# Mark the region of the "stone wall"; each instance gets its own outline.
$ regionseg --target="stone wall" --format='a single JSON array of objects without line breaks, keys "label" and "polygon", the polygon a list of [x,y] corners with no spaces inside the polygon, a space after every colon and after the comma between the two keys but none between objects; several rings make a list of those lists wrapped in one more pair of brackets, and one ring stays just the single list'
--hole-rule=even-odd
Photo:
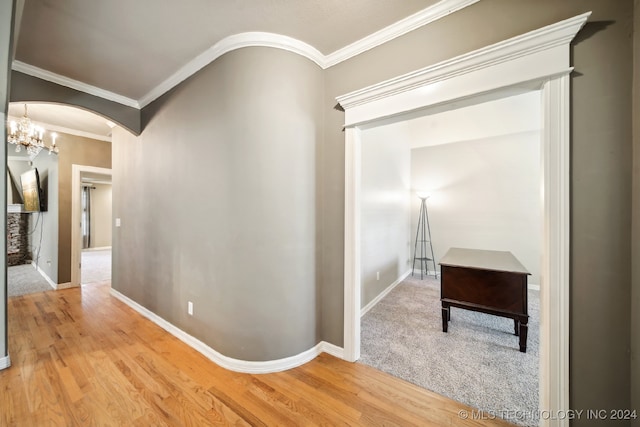
[{"label": "stone wall", "polygon": [[8,266],[18,265],[27,263],[30,258],[28,250],[28,214],[20,213],[8,213],[7,224],[7,258]]}]

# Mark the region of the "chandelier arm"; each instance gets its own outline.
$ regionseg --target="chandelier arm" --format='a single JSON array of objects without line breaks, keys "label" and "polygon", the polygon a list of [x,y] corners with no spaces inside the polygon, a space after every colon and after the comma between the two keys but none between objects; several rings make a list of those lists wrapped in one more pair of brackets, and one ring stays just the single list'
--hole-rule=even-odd
[{"label": "chandelier arm", "polygon": [[56,145],[56,133],[52,134],[53,143],[48,146],[45,145],[44,140],[45,129],[32,122],[28,117],[27,104],[24,104],[24,116],[18,122],[14,121],[7,122],[7,142],[16,145],[16,152],[20,152],[22,147],[26,148],[28,154],[35,156],[43,149],[48,149],[49,153],[59,154],[59,149]]}]

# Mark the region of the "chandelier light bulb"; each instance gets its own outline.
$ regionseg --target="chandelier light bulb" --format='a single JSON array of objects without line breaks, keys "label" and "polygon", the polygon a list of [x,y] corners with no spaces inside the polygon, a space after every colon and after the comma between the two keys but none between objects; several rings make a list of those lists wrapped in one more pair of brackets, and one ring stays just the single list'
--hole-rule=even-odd
[{"label": "chandelier light bulb", "polygon": [[27,105],[24,103],[24,116],[18,121],[12,121],[8,123],[9,131],[7,137],[7,142],[16,145],[16,152],[20,152],[24,146],[28,154],[34,157],[44,148],[48,148],[50,155],[53,151],[56,155],[59,151],[55,144],[56,134],[53,138],[53,145],[46,147],[43,140],[45,133],[45,129],[31,122],[27,113]]}]

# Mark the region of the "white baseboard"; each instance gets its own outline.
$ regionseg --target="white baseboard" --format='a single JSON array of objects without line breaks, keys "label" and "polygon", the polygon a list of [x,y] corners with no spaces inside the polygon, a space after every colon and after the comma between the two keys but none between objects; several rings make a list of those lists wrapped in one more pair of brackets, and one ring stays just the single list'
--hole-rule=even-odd
[{"label": "white baseboard", "polygon": [[343,359],[343,349],[329,343],[323,341],[311,348],[296,355],[280,359],[268,361],[247,361],[231,358],[223,355],[196,338],[190,335],[146,308],[111,287],[111,295],[124,303],[168,332],[205,356],[215,363],[224,368],[233,371],[245,373],[252,373],[256,374],[277,372],[287,370],[301,365],[310,361],[323,352],[328,353]]},{"label": "white baseboard", "polygon": [[531,290],[541,291],[540,290],[540,285],[538,284],[533,284],[529,283],[528,285],[528,289]]},{"label": "white baseboard", "polygon": [[51,278],[33,261],[32,260],[31,264],[47,282],[54,290],[58,289],[58,285]]},{"label": "white baseboard", "polygon": [[112,249],[112,246],[103,246],[105,247],[100,247],[86,248],[82,249],[82,252],[97,251],[103,250]]},{"label": "white baseboard", "polygon": [[57,284],[56,286],[56,290],[66,289],[74,287],[78,287],[76,286],[74,286],[71,282],[67,282],[65,283]]},{"label": "white baseboard", "polygon": [[321,352],[324,352],[331,355],[344,360],[344,349],[333,344],[323,341],[320,344],[320,348]]},{"label": "white baseboard", "polygon": [[361,314],[360,312],[361,317],[363,316],[371,309],[390,292],[401,282],[411,274],[411,270],[408,270],[399,278],[390,285],[371,301],[367,305],[361,309]]},{"label": "white baseboard", "polygon": [[39,273],[48,283],[54,290],[58,290],[71,288],[74,287],[71,282],[69,282],[58,284],[54,281],[33,261],[32,260],[31,265],[35,267]]},{"label": "white baseboard", "polygon": [[2,370],[10,367],[11,365],[10,357],[8,354],[7,356],[0,358],[0,370]]}]

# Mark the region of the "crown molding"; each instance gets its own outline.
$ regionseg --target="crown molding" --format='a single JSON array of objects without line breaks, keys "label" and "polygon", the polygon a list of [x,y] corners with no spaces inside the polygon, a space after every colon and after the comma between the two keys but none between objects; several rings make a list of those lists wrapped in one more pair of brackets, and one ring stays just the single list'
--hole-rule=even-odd
[{"label": "crown molding", "polygon": [[324,56],[317,49],[306,43],[290,37],[273,33],[259,32],[245,32],[224,38],[182,67],[174,74],[153,89],[139,100],[140,108],[144,107],[226,53],[238,49],[246,47],[272,47],[292,52],[305,57],[316,63],[320,67],[324,68]]},{"label": "crown molding", "polygon": [[481,0],[441,0],[441,1],[382,29],[326,56],[324,60],[324,64],[323,68],[328,68],[351,58],[412,31],[480,1]]},{"label": "crown molding", "polygon": [[138,101],[82,82],[57,74],[17,60],[12,61],[12,69],[19,72],[73,89],[95,96],[118,103],[131,107],[139,109],[140,107]]},{"label": "crown molding", "polygon": [[454,76],[468,73],[559,46],[569,44],[579,30],[583,27],[592,12],[588,12],[574,17],[486,47],[433,65],[335,98],[342,107],[347,109],[373,101],[377,99],[433,84],[450,78]]},{"label": "crown molding", "polygon": [[292,52],[307,58],[323,69],[328,68],[446,16],[475,3],[481,0],[442,0],[437,3],[380,30],[330,54],[324,55],[314,47],[304,42],[284,35],[262,32],[247,32],[229,36],[221,40],[186,64],[177,71],[138,100],[132,99],[19,61],[13,61],[12,68],[17,71],[121,104],[139,109],[143,108],[224,54],[234,50],[246,47],[272,47]]},{"label": "crown molding", "polygon": [[67,134],[86,138],[108,142],[112,141],[111,137],[109,136],[102,135],[73,129],[62,126],[55,125],[44,123],[39,123],[40,126],[44,127],[47,131],[51,131],[60,132]]},{"label": "crown molding", "polygon": [[332,53],[326,56],[312,46],[304,42],[284,35],[262,32],[247,32],[229,36],[223,39],[185,65],[170,77],[157,86],[139,100],[140,108],[143,108],[227,52],[245,47],[271,47],[285,50],[298,54],[311,60],[323,69],[330,67],[391,40],[473,4],[481,0],[441,0],[440,2],[386,27],[381,30]]}]

